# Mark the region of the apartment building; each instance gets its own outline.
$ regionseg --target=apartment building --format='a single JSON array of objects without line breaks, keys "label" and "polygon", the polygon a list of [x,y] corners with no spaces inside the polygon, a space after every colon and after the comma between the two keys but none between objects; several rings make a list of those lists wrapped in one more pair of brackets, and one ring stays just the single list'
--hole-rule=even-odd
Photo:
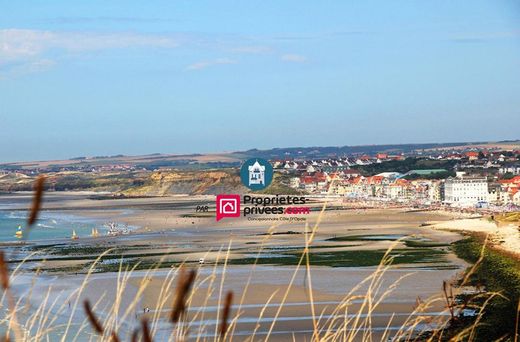
[{"label": "apartment building", "polygon": [[476,176],[468,176],[463,172],[457,172],[457,176],[446,179],[444,186],[444,202],[450,204],[458,206],[472,206],[482,201],[488,201],[488,183],[486,177]]}]

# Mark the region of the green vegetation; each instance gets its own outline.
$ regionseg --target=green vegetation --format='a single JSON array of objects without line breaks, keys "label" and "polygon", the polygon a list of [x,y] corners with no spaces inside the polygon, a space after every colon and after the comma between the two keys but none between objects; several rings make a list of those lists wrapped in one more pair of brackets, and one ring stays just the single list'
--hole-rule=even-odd
[{"label": "green vegetation", "polygon": [[[92,262],[97,259],[99,255],[111,248],[111,246],[99,245],[89,246],[91,245],[74,245],[70,246],[62,245],[49,245],[45,248],[41,248],[37,246],[30,247],[29,250],[40,251],[43,256],[28,258],[25,262],[60,261],[88,261]],[[135,245],[133,246],[118,246],[114,248],[100,258],[100,262],[110,261],[111,262],[123,259],[124,264],[127,260],[144,258],[161,257],[169,255],[176,255],[186,253],[186,251],[158,252],[154,252],[158,246],[153,248],[147,245]],[[21,259],[12,259],[8,263],[19,263],[25,260]],[[62,267],[55,269],[61,271]],[[147,253],[146,250],[152,250]]]},{"label": "green vegetation", "polygon": [[[367,165],[355,166],[354,168],[359,169],[364,176],[369,176],[388,171],[394,172],[405,173],[412,170],[441,169],[452,170],[458,161],[453,160],[436,160],[421,158],[410,157],[403,160],[395,160]],[[436,173],[429,176],[433,177]]]},{"label": "green vegetation", "polygon": [[68,176],[58,177],[53,188],[57,191],[62,191],[72,189],[87,189],[95,187],[95,184],[93,180],[82,176],[76,175],[66,175]]},{"label": "green vegetation", "polygon": [[180,215],[180,217],[185,218],[203,218],[214,217],[215,215],[215,211],[210,211],[206,212],[197,212],[184,214]]},{"label": "green vegetation", "polygon": [[[471,276],[470,283],[476,286],[484,286],[488,292],[499,292],[506,298],[495,296],[484,309],[482,317],[482,324],[477,327],[477,335],[475,339],[481,341],[504,340],[513,339],[515,332],[515,319],[518,313],[517,310],[520,297],[520,261],[498,251],[490,249],[486,249],[483,256],[483,259],[475,271]],[[476,263],[481,255],[482,243],[477,237],[473,237],[455,242],[453,246],[455,253],[461,258],[472,263]]]},{"label": "green vegetation", "polygon": [[342,236],[330,238],[325,241],[395,241],[405,236],[403,235],[382,234],[384,235],[360,235]]},{"label": "green vegetation", "polygon": [[[119,272],[120,267],[124,270],[128,269],[141,270],[148,270],[158,268],[168,268],[181,265],[182,261],[163,261],[161,262],[157,260],[133,258],[125,258],[106,263],[102,262],[97,263],[93,273]],[[41,268],[38,270],[53,273],[64,273],[68,274],[73,273],[86,273],[88,269],[95,263],[91,261],[86,263],[65,267],[55,267]],[[36,272],[36,269],[32,270]]]},{"label": "green vegetation", "polygon": [[[147,269],[153,267],[165,268],[178,265],[182,262],[176,258],[165,260],[159,263],[161,257],[190,253],[189,251],[159,252],[147,245],[134,245],[130,246],[116,246],[100,259],[96,267],[96,272],[117,272],[121,263],[125,267],[138,267],[135,269]],[[75,261],[80,263],[70,267],[51,267],[41,269],[47,272],[62,272],[66,270],[76,273],[81,273],[86,271],[100,254],[112,247],[108,245],[69,245],[55,244],[57,245],[33,246],[29,247],[26,251],[38,251],[44,255],[30,258],[27,262],[55,261]],[[344,249],[360,245],[348,245],[336,244],[311,247],[309,256],[311,265],[338,267],[352,267],[377,266],[385,256],[386,250],[346,250]],[[393,264],[434,264],[433,268],[450,268],[454,267],[445,258],[447,252],[428,245],[421,246],[416,245],[409,249],[394,249],[389,253],[393,258]],[[249,252],[255,257],[231,258],[228,263],[232,264],[297,265],[304,246],[291,246],[271,247],[267,246],[258,261],[254,250]],[[329,239],[333,241],[361,241],[368,236],[352,236]],[[391,240],[399,239],[398,236],[371,236]],[[248,248],[232,249],[232,253],[242,253],[247,252]],[[295,231],[284,231],[277,234],[303,234]],[[9,263],[17,263],[22,260],[10,260]],[[344,250],[330,250],[340,248]]]},{"label": "green vegetation", "polygon": [[62,174],[55,176],[55,183],[51,186],[55,191],[77,190],[94,189],[121,190],[137,186],[144,184],[147,178],[145,173],[139,172],[120,172],[99,174],[93,173],[82,173]]},{"label": "green vegetation", "polygon": [[101,244],[99,245],[77,244],[49,244],[47,245],[35,245],[25,248],[29,251],[39,251],[46,254],[63,256],[67,255],[98,255],[106,251],[111,248],[113,248],[108,254],[118,254],[133,250],[151,249],[153,246],[145,245],[128,245],[114,246]]},{"label": "green vegetation", "polygon": [[425,179],[432,179],[430,180],[439,179],[445,179],[451,176],[451,177],[455,176],[455,172],[451,171],[439,171],[441,172],[436,172],[428,174],[420,174],[416,173],[408,175],[404,177],[406,180]]},{"label": "green vegetation", "polygon": [[502,177],[502,179],[507,180],[514,178],[516,176],[513,173],[509,172],[505,173]]},{"label": "green vegetation", "polygon": [[[343,267],[360,267],[375,266],[379,265],[387,250],[358,250],[336,251],[328,251],[312,252],[312,248],[309,256],[310,264],[318,266]],[[445,257],[447,252],[430,248],[415,249],[396,249],[391,251],[390,254],[393,258],[392,264],[412,264],[435,263],[442,267],[449,266]],[[233,259],[228,260],[230,264],[240,264],[238,265],[251,264],[288,265],[297,265],[301,256],[301,251],[283,251],[273,255],[269,253],[261,255],[258,259],[254,257]]]},{"label": "green vegetation", "polygon": [[286,231],[279,232],[267,233],[262,233],[254,234],[259,236],[274,235],[294,235],[303,234],[303,232],[297,232],[290,230]]},{"label": "green vegetation", "polygon": [[[383,234],[381,235],[361,235],[341,236],[327,239],[326,241],[395,241],[405,237],[405,235],[393,234]],[[409,237],[402,240],[403,243],[408,247],[416,248],[427,247],[446,247],[450,244],[423,239]]]},{"label": "green vegetation", "polygon": [[450,246],[450,244],[439,242],[425,240],[407,239],[408,240],[404,240],[404,244],[408,247],[416,248],[427,247],[446,247]]}]

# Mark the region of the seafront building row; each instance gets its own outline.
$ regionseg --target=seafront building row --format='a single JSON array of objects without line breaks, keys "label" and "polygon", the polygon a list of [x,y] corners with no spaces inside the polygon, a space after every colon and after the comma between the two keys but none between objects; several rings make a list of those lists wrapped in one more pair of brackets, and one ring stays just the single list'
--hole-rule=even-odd
[{"label": "seafront building row", "polygon": [[511,204],[520,205],[520,176],[516,176],[510,179],[497,181],[491,181],[485,176],[468,174],[464,172],[457,172],[456,176],[443,179],[419,179],[407,180],[402,174],[395,172],[386,172],[366,177],[353,170],[346,170],[331,173],[323,171],[310,173],[306,172],[300,176],[291,178],[289,184],[292,188],[304,191],[311,194],[329,194],[343,196],[353,199],[384,199],[405,202],[418,202],[424,204],[442,203],[458,207],[464,207],[485,206],[489,204],[500,205]]}]

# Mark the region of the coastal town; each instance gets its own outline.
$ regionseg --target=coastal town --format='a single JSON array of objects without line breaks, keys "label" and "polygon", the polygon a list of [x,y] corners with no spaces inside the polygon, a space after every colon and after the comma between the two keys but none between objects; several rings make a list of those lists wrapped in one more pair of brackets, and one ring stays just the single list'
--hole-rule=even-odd
[{"label": "coastal town", "polygon": [[258,342],[405,342],[491,341],[520,342],[520,81],[520,16],[515,1],[163,1],[56,1],[4,1],[0,16],[0,174],[0,342],[153,342]]},{"label": "coastal town", "polygon": [[[456,152],[418,156],[391,155],[383,153],[353,157],[318,159],[320,160],[278,160],[273,162],[275,169],[289,177],[288,185],[292,188],[312,194],[344,196],[348,200],[366,200],[404,203],[420,205],[444,205],[461,208],[487,208],[507,210],[520,205],[520,151],[500,151],[474,150],[476,151]],[[420,165],[442,165],[442,168],[412,167]]]},{"label": "coastal town", "polygon": [[[387,152],[356,153],[340,156],[333,154],[314,158],[297,150],[286,158],[269,158],[281,187],[274,187],[275,191],[294,191],[314,196],[341,197],[346,201],[363,203],[405,205],[454,208],[470,208],[503,212],[517,210],[520,205],[520,149],[516,146],[508,149],[498,147],[482,148],[469,147],[434,149],[419,149],[391,154]],[[116,156],[110,157],[78,158],[65,161],[42,164],[0,164],[0,191],[26,191],[31,189],[32,179],[39,174],[48,174],[49,191],[76,190],[109,191],[130,196],[136,193],[140,196],[153,196],[180,193],[212,194],[225,190],[229,192],[241,192],[245,190],[236,187],[233,180],[241,161],[227,157],[220,162],[203,162],[183,157],[166,163],[164,154],[159,156],[135,157]],[[193,189],[185,184],[195,178],[206,179],[211,186]],[[171,182],[163,192],[150,191],[154,184],[164,189],[167,182]]]}]

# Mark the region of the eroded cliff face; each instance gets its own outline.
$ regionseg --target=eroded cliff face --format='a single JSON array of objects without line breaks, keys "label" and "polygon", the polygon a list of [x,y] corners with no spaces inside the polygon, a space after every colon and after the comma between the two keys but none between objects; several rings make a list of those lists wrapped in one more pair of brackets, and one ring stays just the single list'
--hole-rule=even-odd
[{"label": "eroded cliff face", "polygon": [[172,194],[214,194],[231,192],[234,193],[241,193],[247,190],[241,183],[238,171],[234,170],[219,171],[204,170],[202,171],[159,171],[151,173],[148,179],[143,185],[127,189],[121,192],[129,196],[143,195],[150,196],[160,196]]},{"label": "eroded cliff face", "polygon": [[[244,193],[247,189],[241,183],[238,170],[234,169],[224,169],[220,170],[195,170],[187,171],[182,170],[130,172],[107,172],[103,173],[83,172],[63,172],[46,174],[46,191],[105,191],[128,196],[160,196],[176,194],[195,194]],[[0,175],[0,192],[15,191],[32,191],[33,184],[36,176],[28,176],[21,174],[10,174],[8,175]]]}]

